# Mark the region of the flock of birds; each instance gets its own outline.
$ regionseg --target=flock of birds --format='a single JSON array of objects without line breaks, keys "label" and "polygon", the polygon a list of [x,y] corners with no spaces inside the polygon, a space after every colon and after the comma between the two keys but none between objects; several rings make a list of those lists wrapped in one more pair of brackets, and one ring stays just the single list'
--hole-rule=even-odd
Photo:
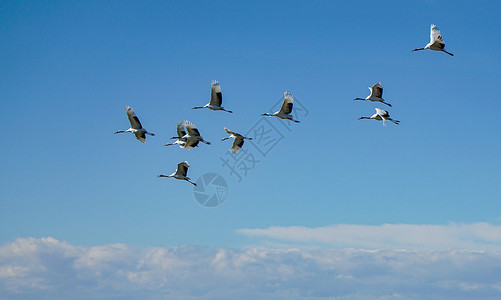
[{"label": "flock of birds", "polygon": [[[442,37],[441,33],[439,29],[435,24],[431,24],[430,35],[430,42],[423,48],[417,48],[411,51],[417,51],[429,49],[429,50],[440,51],[452,56],[453,54],[445,50],[445,43]],[[353,100],[361,100],[366,101],[379,102],[391,107],[393,106],[382,99],[383,89],[381,83],[377,83],[371,87],[369,87],[370,93],[371,94],[364,99],[362,98],[356,98]],[[358,119],[373,119],[379,121],[383,121],[383,125],[385,125],[386,121],[390,121],[399,126],[400,121],[392,119],[387,111],[383,109],[379,108],[375,108],[376,113],[369,117],[362,116]]]},{"label": "flock of birds", "polygon": [[[201,136],[200,132],[194,124],[188,121],[180,122],[178,121],[176,126],[177,136],[170,138],[177,140],[172,143],[168,143],[163,146],[177,145],[181,148],[188,150],[198,147],[200,142],[210,145],[211,143],[207,141]],[[132,107],[126,106],[126,113],[131,126],[129,129],[116,131],[115,134],[129,132],[134,134],[136,139],[144,143],[146,140],[146,135],[154,136],[155,134],[147,131],[141,124]],[[220,85],[218,81],[213,80],[211,83],[211,94],[209,103],[200,107],[193,107],[193,109],[200,109],[205,108],[216,111],[225,111],[232,114],[232,111],[226,110],[222,105],[222,94]],[[300,122],[293,119],[291,115],[293,104],[293,97],[291,93],[285,91],[284,96],[284,101],[281,109],[273,114],[263,114],[263,116],[269,116]],[[174,178],[187,181],[196,186],[197,184],[187,177],[187,173],[190,166],[186,160],[178,163],[176,171],[169,175],[158,175],[158,177]],[[252,138],[246,137],[225,127],[224,129],[230,136],[222,139],[222,141],[232,138],[234,141],[232,146],[229,150],[235,154],[239,152],[243,145],[245,140],[252,140]]]},{"label": "flock of birds", "polygon": [[[177,141],[163,145],[165,146],[177,145],[181,148],[188,150],[197,147],[200,142],[210,145],[210,142],[204,140],[199,131],[194,124],[188,121],[180,122],[178,121],[176,126],[177,136],[171,138]],[[154,136],[155,134],[147,131],[142,126],[132,107],[126,106],[126,113],[131,126],[129,129],[125,130],[116,131],[115,134],[129,132],[134,134],[136,139],[144,143],[146,140],[146,135]],[[211,91],[210,102],[203,106],[193,107],[193,109],[201,109],[206,108],[215,111],[224,111],[232,114],[232,111],[225,109],[222,105],[222,94],[220,85],[218,81],[213,80],[211,83]],[[440,51],[452,56],[454,55],[445,50],[445,43],[437,26],[432,23],[430,33],[430,42],[423,48],[417,48],[411,51],[418,51],[427,49],[435,51]],[[295,120],[291,115],[294,97],[291,93],[286,91],[284,94],[284,99],[280,110],[272,114],[265,113],[261,116],[267,116],[274,117],[299,123],[301,121]],[[187,173],[190,166],[186,160],[178,163],[176,171],[169,175],[158,175],[158,177],[175,178],[173,179],[184,180],[196,186],[197,184],[187,177]],[[382,98],[383,90],[381,83],[377,83],[370,88],[370,95],[365,98],[356,98],[353,100],[358,100],[375,102],[379,102],[392,108],[392,105],[388,103]],[[225,127],[224,129],[230,136],[222,139],[222,141],[232,138],[234,141],[232,146],[229,150],[235,154],[239,152],[243,145],[245,139],[252,140],[252,138],[245,137]],[[383,121],[383,126],[389,121],[399,126],[400,121],[392,119],[386,110],[379,108],[375,108],[376,113],[369,117],[362,116],[358,119],[373,119],[379,121]]]}]

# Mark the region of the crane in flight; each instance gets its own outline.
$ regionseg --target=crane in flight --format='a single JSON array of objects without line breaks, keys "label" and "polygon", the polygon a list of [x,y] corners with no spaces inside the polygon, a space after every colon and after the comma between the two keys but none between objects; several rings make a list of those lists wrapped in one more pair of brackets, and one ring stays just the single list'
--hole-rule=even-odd
[{"label": "crane in flight", "polygon": [[295,120],[294,120],[292,116],[290,114],[292,111],[293,105],[293,101],[294,97],[291,93],[286,91],[285,93],[284,91],[284,100],[280,110],[272,114],[265,113],[261,116],[266,116],[277,117],[281,119],[283,119],[290,120],[294,122],[298,123],[301,121]]},{"label": "crane in flight", "polygon": [[446,51],[445,48],[445,43],[439,29],[435,24],[431,24],[430,35],[430,42],[423,48],[417,48],[411,51],[418,51],[428,49],[436,51],[441,51],[446,53],[451,56],[455,56],[453,54]]},{"label": "crane in flight", "polygon": [[223,141],[232,138],[234,139],[234,141],[231,149],[229,150],[235,154],[239,154],[238,153],[242,147],[245,139],[252,140],[252,138],[245,137],[237,133],[230,130],[225,127],[224,130],[231,136],[221,139],[221,141]]},{"label": "crane in flight", "polygon": [[198,146],[199,142],[198,140],[192,140],[188,141],[185,137],[186,133],[184,125],[180,122],[178,120],[176,127],[177,133],[177,137],[173,137],[170,139],[178,139],[173,143],[168,143],[163,146],[168,146],[178,144],[180,148],[186,149],[188,150],[193,149],[193,148]]},{"label": "crane in flight", "polygon": [[212,79],[211,84],[211,91],[210,102],[204,106],[194,107],[191,109],[198,109],[207,108],[215,111],[220,110],[232,113],[232,111],[228,110],[221,106],[222,104],[222,94],[220,85],[218,81]]},{"label": "crane in flight", "polygon": [[369,93],[371,94],[364,99],[362,98],[356,98],[353,100],[359,100],[376,102],[380,102],[389,106],[389,107],[393,106],[390,104],[385,102],[383,98],[382,97],[383,92],[383,88],[380,82],[375,84],[371,87],[368,87],[371,92]]},{"label": "crane in flight", "polygon": [[387,111],[379,108],[375,108],[376,112],[376,114],[375,114],[370,117],[360,117],[359,120],[362,119],[374,119],[378,121],[383,121],[383,125],[385,125],[387,120],[392,122],[397,125],[399,125],[400,121],[392,119]]},{"label": "crane in flight", "polygon": [[190,167],[187,161],[183,161],[183,162],[178,163],[176,171],[170,175],[165,175],[161,174],[156,177],[160,177],[173,178],[180,180],[184,180],[189,182],[195,186],[197,186],[197,184],[191,181],[189,177],[187,177],[188,168]]},{"label": "crane in flight", "polygon": [[[186,130],[188,131],[187,135],[183,129],[178,125],[177,130],[178,128],[178,135],[179,136],[170,138],[179,140],[173,143],[174,144],[178,144],[181,146],[182,143],[185,143],[189,145],[192,145],[192,148],[198,145],[198,142],[202,142],[209,145],[212,144],[209,142],[204,140],[200,134],[199,130],[198,130],[194,124],[188,121],[184,121],[182,124]],[[185,135],[181,136],[180,135],[184,133],[184,134]],[[169,145],[171,144],[165,144],[167,145],[165,146]]]},{"label": "crane in flight", "polygon": [[130,129],[116,131],[115,134],[120,133],[130,132],[134,134],[137,140],[138,140],[144,143],[146,140],[146,135],[150,135],[153,136],[156,134],[148,132],[146,129],[145,130],[142,126],[132,107],[128,106],[125,107],[127,116],[131,125]]}]

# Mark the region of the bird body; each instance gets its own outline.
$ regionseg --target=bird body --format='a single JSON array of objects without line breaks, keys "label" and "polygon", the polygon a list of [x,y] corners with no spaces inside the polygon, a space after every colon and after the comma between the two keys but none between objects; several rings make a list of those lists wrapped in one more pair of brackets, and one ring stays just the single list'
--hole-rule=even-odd
[{"label": "bird body", "polygon": [[220,85],[218,81],[214,80],[212,81],[211,82],[211,95],[210,102],[207,104],[203,106],[199,107],[193,107],[193,109],[198,109],[207,108],[215,111],[220,110],[232,113],[232,111],[227,110],[223,107],[221,106],[222,104],[222,94]]},{"label": "bird body", "polygon": [[387,111],[379,108],[375,108],[376,112],[376,114],[375,114],[370,117],[360,117],[359,120],[362,119],[374,119],[378,121],[383,121],[383,125],[385,125],[387,120],[392,122],[397,125],[399,125],[400,121],[392,119]]},{"label": "bird body", "polygon": [[365,98],[366,99],[360,98],[356,98],[353,100],[359,100],[376,102],[380,102],[387,105],[391,107],[392,105],[388,103],[386,103],[382,97],[383,92],[383,88],[380,82],[378,83],[377,83],[371,87],[368,87],[371,92],[370,95]]},{"label": "bird body", "polygon": [[125,109],[131,126],[129,129],[120,131],[116,131],[115,134],[119,133],[130,132],[134,134],[138,140],[144,143],[146,140],[146,135],[150,135],[153,136],[156,134],[148,132],[147,131],[147,130],[143,128],[139,120],[131,106],[126,106]]},{"label": "bird body", "polygon": [[188,168],[190,167],[187,161],[183,161],[183,162],[178,163],[177,167],[176,172],[173,173],[169,175],[165,175],[161,174],[157,176],[159,177],[174,178],[174,179],[183,180],[187,181],[196,186],[197,184],[191,181],[191,180],[187,175]]},{"label": "bird body", "polygon": [[235,154],[239,154],[238,153],[242,147],[245,139],[252,140],[252,138],[245,137],[237,133],[230,130],[225,127],[224,130],[231,136],[221,139],[221,141],[223,141],[232,138],[234,139],[234,141],[231,149],[229,150]]},{"label": "bird body", "polygon": [[417,48],[411,51],[418,51],[428,49],[435,51],[441,51],[451,56],[455,56],[453,54],[446,51],[445,48],[445,43],[442,37],[441,33],[439,29],[435,24],[431,24],[430,35],[430,42],[423,48]]},{"label": "bird body", "polygon": [[293,105],[293,101],[294,97],[291,93],[286,91],[285,93],[284,91],[284,100],[280,110],[272,114],[265,113],[261,115],[263,116],[267,116],[276,117],[282,119],[290,120],[294,122],[298,123],[301,121],[294,120],[292,116],[290,114],[292,111]]}]

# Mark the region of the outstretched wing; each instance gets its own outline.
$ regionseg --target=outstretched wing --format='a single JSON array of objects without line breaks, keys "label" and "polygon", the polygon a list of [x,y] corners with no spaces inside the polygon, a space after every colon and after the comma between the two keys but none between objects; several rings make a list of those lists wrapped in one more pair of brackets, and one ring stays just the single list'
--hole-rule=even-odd
[{"label": "outstretched wing", "polygon": [[142,142],[145,143],[146,137],[145,132],[141,131],[138,131],[134,133],[137,139]]},{"label": "outstretched wing", "polygon": [[176,128],[177,132],[177,136],[180,138],[186,135],[186,132],[184,127],[182,123],[178,121],[177,122]]},{"label": "outstretched wing", "polygon": [[189,135],[194,136],[200,136],[200,133],[194,124],[188,121],[184,121],[183,124],[187,130]]},{"label": "outstretched wing", "polygon": [[238,135],[240,134],[236,134],[238,133],[232,131],[225,127],[224,130],[229,134]]},{"label": "outstretched wing", "polygon": [[281,113],[289,115],[292,111],[293,105],[293,95],[289,92],[284,92],[284,101],[280,110]]},{"label": "outstretched wing", "polygon": [[198,140],[191,140],[189,141],[188,141],[182,145],[182,149],[183,148],[187,150],[193,149],[194,148],[198,146],[199,142]]},{"label": "outstretched wing", "polygon": [[430,35],[430,44],[438,43],[441,44],[445,44],[445,43],[441,35],[441,33],[439,29],[435,24],[431,24]]},{"label": "outstretched wing", "polygon": [[210,105],[219,106],[221,106],[222,102],[222,97],[221,88],[219,82],[215,80],[214,80],[212,81],[211,82],[211,94]]},{"label": "outstretched wing", "polygon": [[180,175],[186,177],[189,165],[186,160],[182,162],[180,162],[177,166],[176,175]]},{"label": "outstretched wing", "polygon": [[237,155],[244,143],[244,139],[240,137],[238,137],[238,139],[237,137],[233,143],[232,148],[231,147],[230,151]]},{"label": "outstretched wing", "polygon": [[136,129],[141,129],[142,127],[142,126],[132,107],[128,106],[126,106],[126,111],[129,121],[131,125],[131,128]]},{"label": "outstretched wing", "polygon": [[389,117],[389,115],[387,111],[379,108],[375,108],[376,111],[379,116],[382,116],[380,117],[384,119],[383,120]]},{"label": "outstretched wing", "polygon": [[376,83],[376,84],[372,86],[371,91],[371,95],[380,98],[382,98],[383,92],[383,88],[381,84],[380,83]]}]

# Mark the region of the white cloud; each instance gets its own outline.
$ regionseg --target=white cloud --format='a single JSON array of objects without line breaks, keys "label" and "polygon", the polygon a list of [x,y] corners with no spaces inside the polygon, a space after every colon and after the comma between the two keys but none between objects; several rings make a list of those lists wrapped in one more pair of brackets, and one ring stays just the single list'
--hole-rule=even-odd
[{"label": "white cloud", "polygon": [[116,244],[88,247],[76,246],[49,237],[40,239],[32,238],[21,238],[0,247],[0,299],[234,299],[493,299],[499,296],[501,288],[501,255],[495,252],[464,250],[391,250],[329,249],[307,250],[291,248],[271,249],[252,247],[238,249],[224,248],[215,249],[185,246],[165,248],[139,248]]},{"label": "white cloud", "polygon": [[421,225],[399,224],[367,225],[351,225],[345,224],[313,228],[297,226],[283,227],[271,227],[264,229],[239,229],[238,233],[263,240],[268,244],[274,244],[300,247],[305,245],[312,246],[343,248],[349,247],[375,249],[432,249],[436,250],[455,249],[464,249],[501,251],[501,226],[493,225],[487,223],[459,224],[452,223],[447,225]]}]

